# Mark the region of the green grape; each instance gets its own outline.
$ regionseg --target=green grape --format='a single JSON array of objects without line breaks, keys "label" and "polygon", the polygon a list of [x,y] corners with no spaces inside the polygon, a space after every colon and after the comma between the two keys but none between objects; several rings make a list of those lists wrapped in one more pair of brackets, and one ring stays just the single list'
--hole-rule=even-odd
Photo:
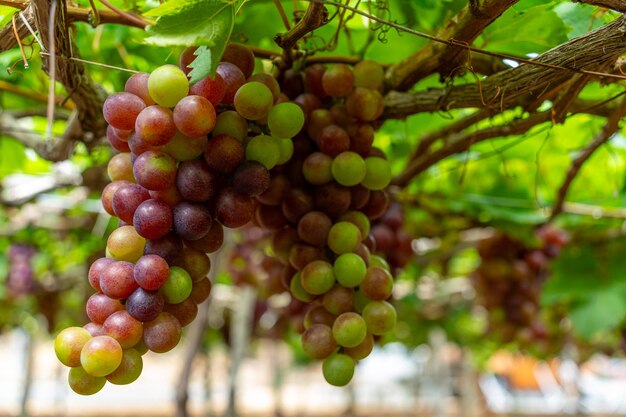
[{"label": "green grape", "polygon": [[304,125],[305,118],[301,107],[294,103],[290,102],[284,102],[273,107],[269,113],[268,118],[268,125],[273,136],[280,138],[292,138],[301,130]]},{"label": "green grape", "polygon": [[333,268],[334,273],[337,280],[341,285],[350,288],[352,288],[360,285],[364,278],[367,272],[367,268],[364,260],[358,255],[354,253],[344,253],[336,258]]},{"label": "green grape", "polygon": [[242,142],[246,139],[248,132],[248,122],[240,115],[236,111],[228,110],[219,114],[216,120],[216,124],[212,132],[212,136],[224,135],[228,135],[236,138]]},{"label": "green grape", "polygon": [[187,77],[183,71],[176,66],[167,64],[157,68],[151,73],[148,79],[148,90],[151,98],[158,104],[163,106],[172,108],[183,98],[188,95],[189,85]]},{"label": "green grape", "polygon": [[396,324],[397,316],[395,308],[389,303],[385,301],[370,301],[364,308],[362,314],[367,326],[367,331],[375,335],[382,335],[392,330]]},{"label": "green grape", "polygon": [[332,329],[333,336],[338,345],[345,347],[356,347],[364,341],[367,333],[367,326],[365,321],[358,313],[350,312],[345,312],[338,316],[333,324]]},{"label": "green grape", "polygon": [[259,120],[264,118],[268,115],[273,104],[273,95],[269,88],[263,83],[253,81],[245,84],[238,89],[234,98],[234,105],[237,112],[246,119],[251,120]]},{"label": "green grape", "polygon": [[280,148],[275,138],[265,135],[259,135],[252,138],[247,145],[245,153],[247,160],[252,160],[257,161],[264,165],[269,170],[273,168],[277,164],[280,157]]},{"label": "green grape", "polygon": [[279,149],[279,155],[280,155],[278,160],[277,165],[282,165],[289,161],[293,155],[294,149],[293,141],[289,138],[283,138],[279,139],[274,139],[278,145]]},{"label": "green grape", "polygon": [[302,270],[300,277],[302,287],[310,294],[315,295],[320,295],[325,293],[331,289],[335,283],[335,279],[333,271],[333,266],[328,262],[321,260],[317,260],[307,264]]},{"label": "green grape", "polygon": [[383,158],[375,157],[367,157],[365,161],[366,172],[361,184],[369,190],[382,190],[388,186],[391,181],[391,170],[389,162]]},{"label": "green grape", "polygon": [[365,178],[366,172],[366,166],[364,160],[359,154],[349,151],[341,153],[334,158],[331,168],[331,171],[334,179],[340,184],[346,186],[353,186],[358,184]]},{"label": "green grape", "polygon": [[106,383],[106,377],[101,377],[93,376],[87,373],[81,366],[70,368],[68,376],[68,383],[71,389],[76,393],[80,395],[92,395],[100,391]]},{"label": "green grape", "polygon": [[121,363],[117,369],[105,377],[108,381],[116,385],[125,385],[134,382],[140,375],[143,369],[143,361],[140,352],[133,348],[124,350]]},{"label": "green grape", "polygon": [[297,272],[292,278],[290,284],[290,291],[294,298],[302,302],[311,302],[314,298],[314,296],[310,294],[306,291],[302,285],[301,280],[301,273]]},{"label": "green grape", "polygon": [[379,63],[367,60],[363,60],[355,65],[353,69],[356,87],[363,87],[371,89],[377,89],[382,86],[384,79],[384,69]]},{"label": "green grape", "polygon": [[181,132],[177,131],[174,137],[164,146],[163,150],[175,159],[179,161],[188,161],[196,159],[203,154],[205,146],[207,145],[207,136],[192,137],[184,136]]},{"label": "green grape", "polygon": [[347,221],[357,226],[361,232],[361,236],[368,236],[370,233],[370,221],[368,217],[363,213],[359,211],[354,210],[346,213],[340,216],[339,221]]},{"label": "green grape", "polygon": [[160,290],[162,293],[166,302],[170,304],[177,304],[182,302],[189,297],[191,293],[193,282],[187,271],[180,267],[172,266],[170,268],[168,278],[163,285]]},{"label": "green grape", "polygon": [[354,252],[359,246],[362,239],[359,228],[350,222],[342,221],[334,224],[331,228],[328,235],[328,245],[333,252],[339,255],[350,252]]},{"label": "green grape", "polygon": [[127,225],[114,230],[109,237],[107,241],[107,250],[111,257],[119,261],[135,262],[143,255],[146,239],[140,236],[134,228],[133,226]]},{"label": "green grape", "polygon": [[81,327],[69,327],[60,332],[55,339],[54,346],[55,353],[60,362],[69,367],[75,367],[80,366],[80,353],[86,342],[92,338],[88,331]]},{"label": "green grape", "polygon": [[330,384],[336,386],[344,386],[348,384],[354,375],[355,365],[355,361],[348,355],[336,353],[330,356],[324,360],[322,368],[325,380]]}]

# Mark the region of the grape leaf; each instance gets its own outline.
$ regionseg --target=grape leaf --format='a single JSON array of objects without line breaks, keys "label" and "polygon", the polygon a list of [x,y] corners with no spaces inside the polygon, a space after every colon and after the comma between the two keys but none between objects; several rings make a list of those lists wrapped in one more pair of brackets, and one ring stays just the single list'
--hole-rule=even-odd
[{"label": "grape leaf", "polygon": [[189,0],[182,2],[171,1],[158,8],[164,7],[164,9],[151,12],[159,15],[154,25],[147,26],[146,31],[151,36],[145,39],[144,42],[161,46],[183,45],[187,46],[198,45],[208,45],[212,52],[212,56],[216,58],[220,57],[233,29],[234,21],[234,5],[233,1],[209,0]]},{"label": "grape leaf", "polygon": [[211,50],[205,46],[200,46],[193,54],[197,56],[189,65],[188,67],[193,69],[189,72],[190,84],[194,84],[209,75],[214,76],[219,60],[212,59],[213,55]]}]

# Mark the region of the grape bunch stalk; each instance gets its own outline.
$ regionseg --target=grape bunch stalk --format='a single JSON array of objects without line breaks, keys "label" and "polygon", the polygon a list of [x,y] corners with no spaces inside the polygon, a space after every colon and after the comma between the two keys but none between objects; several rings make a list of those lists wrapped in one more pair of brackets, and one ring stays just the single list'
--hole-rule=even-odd
[{"label": "grape bunch stalk", "polygon": [[85,306],[91,323],[63,330],[54,341],[58,360],[70,367],[69,384],[76,393],[88,395],[98,392],[106,383],[127,384],[140,377],[144,352],[166,353],[179,343],[182,328],[192,322],[200,305],[210,294],[211,284],[207,277],[211,265],[209,255],[223,244],[224,228],[238,228],[253,222],[273,233],[274,251],[285,264],[283,272],[294,298],[313,305],[303,338],[305,351],[317,359],[324,359],[324,376],[333,385],[345,385],[352,377],[355,362],[370,353],[374,337],[392,330],[396,319],[395,309],[388,301],[394,281],[384,260],[369,256],[369,220],[382,216],[388,206],[389,165],[381,151],[372,147],[374,129],[371,123],[382,113],[382,67],[366,60],[352,69],[345,65],[309,67],[304,75],[288,70],[279,81],[270,74],[254,74],[254,55],[243,45],[229,44],[215,73],[190,86],[188,74],[197,49],[189,48],[180,56],[180,66],[164,65],[149,73],[135,73],[125,84],[125,91],[111,95],[102,106],[110,144],[120,152],[110,159],[107,169],[111,181],[102,192],[103,209],[120,221],[107,240],[106,256],[92,263],[87,279],[95,291]]},{"label": "grape bunch stalk", "polygon": [[521,242],[501,232],[496,233],[492,236],[480,242],[477,248],[482,261],[471,277],[477,294],[477,303],[487,309],[489,316],[490,333],[498,334],[503,341],[507,343],[516,340],[522,342],[545,339],[547,335],[547,328],[539,316],[539,305],[542,286],[549,275],[549,261],[557,256],[568,240],[567,234],[562,230],[549,226],[544,226],[535,231],[540,244],[539,248],[529,248]]}]

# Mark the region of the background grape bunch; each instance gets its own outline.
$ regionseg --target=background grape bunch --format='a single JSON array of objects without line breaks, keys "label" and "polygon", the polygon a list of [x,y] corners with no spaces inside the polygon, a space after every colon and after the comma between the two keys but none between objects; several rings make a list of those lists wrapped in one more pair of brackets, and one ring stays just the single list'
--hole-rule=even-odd
[{"label": "background grape bunch", "polygon": [[211,284],[207,277],[212,264],[207,254],[217,251],[223,244],[224,228],[238,228],[252,222],[272,234],[273,260],[264,262],[290,291],[295,301],[309,305],[305,315],[301,315],[302,345],[308,356],[323,361],[324,378],[333,385],[345,385],[351,380],[356,362],[368,356],[376,338],[392,330],[397,314],[389,301],[394,284],[389,265],[381,257],[370,255],[376,244],[370,233],[370,221],[384,215],[389,205],[390,168],[383,152],[373,147],[374,123],[383,111],[381,66],[368,60],[351,67],[341,64],[330,66],[314,65],[301,72],[287,70],[277,79],[268,74],[254,74],[254,56],[246,47],[230,43],[215,73],[190,86],[188,76],[196,48],[187,48],[180,57],[180,66],[164,65],[149,73],[136,73],[126,82],[125,91],[111,95],[104,103],[103,114],[108,123],[107,138],[118,152],[107,165],[111,181],[102,192],[102,205],[109,214],[119,218],[119,226],[107,239],[106,256],[93,262],[87,278],[96,292],[87,300],[86,310],[91,323],[63,330],[54,341],[58,360],[70,367],[69,384],[76,393],[88,395],[98,392],[106,383],[125,384],[135,381],[142,371],[142,355],[149,350],[161,354],[178,345],[183,327],[194,321],[199,305],[210,295]]},{"label": "background grape bunch", "polygon": [[557,257],[561,249],[568,241],[568,234],[550,225],[537,229],[536,234],[539,241],[539,247],[533,248],[528,247],[523,243],[501,232],[497,232],[492,236],[480,242],[477,247],[482,262],[470,277],[477,292],[476,303],[486,308],[488,312],[490,334],[498,335],[504,342],[518,341],[522,342],[545,339],[547,335],[547,327],[542,321],[539,314],[539,305],[542,286],[549,276],[549,260]]},{"label": "background grape bunch", "polygon": [[7,251],[8,258],[10,262],[7,283],[7,288],[11,296],[16,298],[31,293],[36,289],[36,285],[32,262],[32,259],[37,252],[36,248],[30,245],[20,244],[12,244]]}]

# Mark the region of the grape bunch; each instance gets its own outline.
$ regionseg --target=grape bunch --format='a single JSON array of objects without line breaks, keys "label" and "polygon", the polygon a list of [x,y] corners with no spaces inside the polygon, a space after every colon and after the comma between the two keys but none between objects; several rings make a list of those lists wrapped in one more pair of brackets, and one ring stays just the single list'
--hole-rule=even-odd
[{"label": "grape bunch", "polygon": [[371,232],[376,244],[376,252],[380,254],[387,260],[393,271],[402,270],[409,262],[414,255],[411,243],[413,239],[409,233],[403,228],[404,222],[404,214],[402,206],[399,202],[393,201],[386,213],[372,226]]},{"label": "grape bunch", "polygon": [[6,285],[10,296],[16,298],[31,293],[36,289],[36,285],[32,263],[32,259],[37,252],[36,248],[30,245],[18,244],[12,244],[7,251],[8,258],[10,263],[9,268],[7,281]]},{"label": "grape bunch", "polygon": [[142,370],[142,354],[148,351],[163,353],[175,348],[181,337],[181,329],[194,320],[200,303],[210,295],[211,285],[207,275],[212,265],[207,254],[217,251],[223,243],[224,228],[239,228],[254,218],[257,196],[265,192],[270,184],[270,170],[290,159],[293,151],[292,139],[304,125],[304,115],[300,107],[281,96],[278,81],[266,74],[252,75],[254,56],[246,47],[232,44],[228,46],[214,76],[209,76],[190,86],[188,79],[195,48],[190,48],[181,55],[179,66],[164,65],[149,73],[136,73],[126,81],[125,91],[111,95],[103,104],[103,114],[108,123],[107,136],[112,146],[119,151],[109,162],[107,169],[111,181],[101,193],[104,211],[119,219],[119,227],[108,236],[105,257],[95,261],[89,269],[88,281],[96,292],[87,300],[86,309],[90,322],[83,326],[64,329],[55,339],[55,351],[60,361],[70,367],[69,384],[76,393],[88,395],[98,392],[106,383],[127,384],[137,379]]},{"label": "grape bunch", "polygon": [[568,235],[561,230],[548,226],[537,229],[536,234],[540,242],[540,248],[531,248],[503,233],[499,232],[480,242],[477,248],[481,259],[480,265],[473,273],[471,278],[477,293],[477,303],[487,309],[489,316],[490,333],[499,334],[504,343],[515,340],[524,341],[531,339],[541,340],[546,337],[547,328],[539,316],[539,305],[542,286],[549,275],[548,263],[550,259],[557,257],[561,249],[568,241]]}]

